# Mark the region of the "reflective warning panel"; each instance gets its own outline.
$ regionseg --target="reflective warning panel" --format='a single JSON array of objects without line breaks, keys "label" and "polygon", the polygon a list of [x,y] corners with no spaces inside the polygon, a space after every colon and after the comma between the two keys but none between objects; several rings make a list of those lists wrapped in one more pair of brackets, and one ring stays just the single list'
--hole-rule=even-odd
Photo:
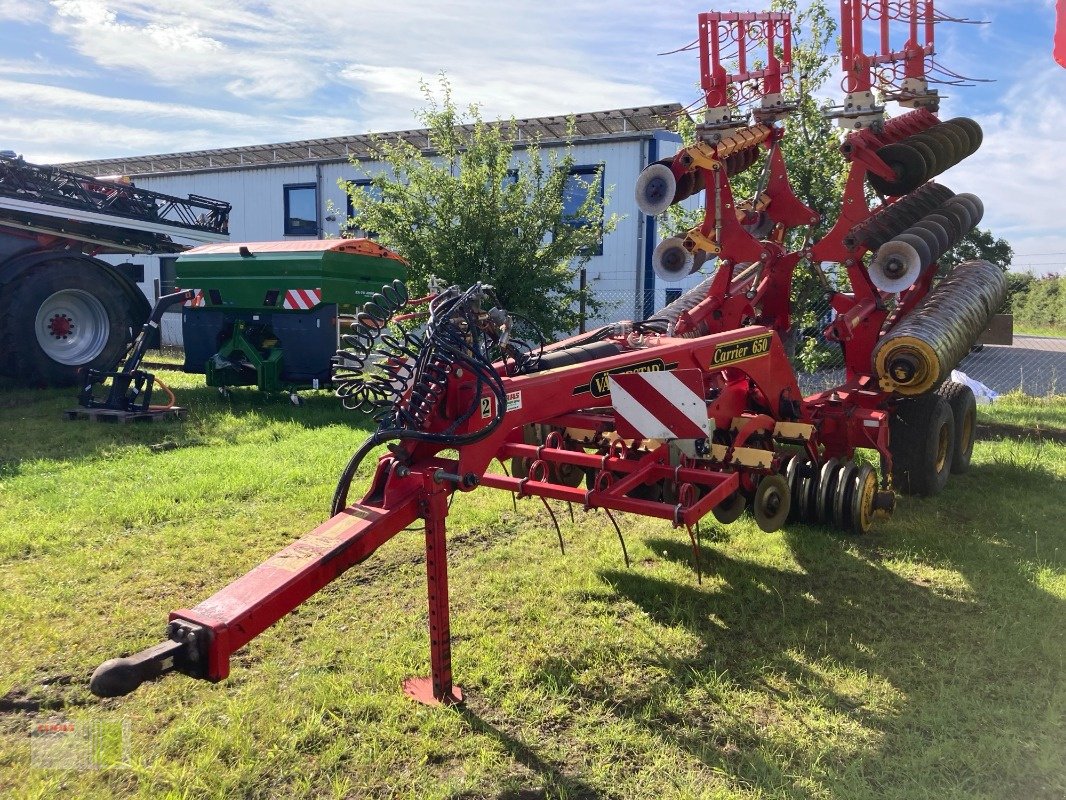
[{"label": "reflective warning panel", "polygon": [[623,438],[666,439],[700,439],[709,437],[709,425],[701,370],[696,369],[618,374],[609,376],[612,405],[615,409],[617,433]]}]

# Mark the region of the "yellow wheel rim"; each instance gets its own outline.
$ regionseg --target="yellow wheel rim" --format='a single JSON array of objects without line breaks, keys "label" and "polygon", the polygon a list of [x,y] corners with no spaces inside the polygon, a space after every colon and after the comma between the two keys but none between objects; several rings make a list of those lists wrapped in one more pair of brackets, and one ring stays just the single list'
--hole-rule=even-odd
[{"label": "yellow wheel rim", "polygon": [[950,433],[949,426],[946,424],[941,426],[938,435],[937,453],[935,467],[937,473],[943,471],[945,464],[947,460],[950,440]]}]

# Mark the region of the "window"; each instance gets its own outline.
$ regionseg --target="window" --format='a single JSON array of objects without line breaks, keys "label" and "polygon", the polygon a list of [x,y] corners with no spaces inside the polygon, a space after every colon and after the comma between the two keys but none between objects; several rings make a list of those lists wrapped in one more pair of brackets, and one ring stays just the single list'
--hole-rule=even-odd
[{"label": "window", "polygon": [[[603,199],[603,164],[579,166],[571,168],[564,186],[563,195],[563,209],[562,216],[564,224],[579,227],[589,226],[590,222],[586,218],[579,216],[580,209],[591,192],[595,192],[601,203]],[[603,255],[603,248],[601,239],[590,255]]]},{"label": "window", "polygon": [[317,191],[315,184],[298,184],[284,186],[284,235],[291,235],[318,236]]},{"label": "window", "polygon": [[373,184],[370,179],[360,179],[358,180],[348,181],[346,195],[346,219],[341,229],[343,236],[353,238],[377,238],[377,233],[356,227],[348,221],[355,215],[352,191],[360,191],[367,194],[373,201],[381,201],[381,189]]},{"label": "window", "polygon": [[681,297],[682,293],[682,289],[678,288],[667,288],[665,291],[665,304],[668,305]]}]

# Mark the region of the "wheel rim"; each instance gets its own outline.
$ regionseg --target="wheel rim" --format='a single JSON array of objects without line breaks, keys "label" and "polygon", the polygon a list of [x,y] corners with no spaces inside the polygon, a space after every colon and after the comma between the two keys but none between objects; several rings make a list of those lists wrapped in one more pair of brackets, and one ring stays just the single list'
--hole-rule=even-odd
[{"label": "wheel rim", "polygon": [[110,333],[110,323],[107,312],[99,299],[86,291],[75,289],[64,289],[47,297],[37,311],[34,328],[38,345],[47,357],[63,365],[74,366],[88,363],[100,355],[105,349]]},{"label": "wheel rim", "polygon": [[948,447],[950,440],[950,435],[949,426],[946,424],[940,427],[938,435],[937,455],[935,465],[936,472],[942,472],[948,457]]},{"label": "wheel rim", "polygon": [[974,423],[974,413],[971,411],[964,415],[961,434],[963,447],[968,450],[971,446],[973,437]]}]

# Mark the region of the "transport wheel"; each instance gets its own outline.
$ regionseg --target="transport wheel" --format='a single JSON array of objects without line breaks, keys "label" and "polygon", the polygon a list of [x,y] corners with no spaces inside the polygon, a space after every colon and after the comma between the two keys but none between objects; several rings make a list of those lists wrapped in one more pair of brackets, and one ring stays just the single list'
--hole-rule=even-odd
[{"label": "transport wheel", "polygon": [[954,420],[952,410],[947,400],[934,392],[900,403],[890,421],[890,450],[893,461],[893,483],[902,494],[928,496],[938,494],[946,484],[951,470],[954,450]]},{"label": "transport wheel", "polygon": [[757,524],[763,532],[771,533],[779,530],[788,518],[790,507],[790,490],[787,482],[784,477],[778,474],[766,476],[760,481],[753,498],[752,509]]},{"label": "transport wheel", "polygon": [[738,491],[717,506],[712,509],[712,513],[717,521],[723,524],[730,524],[736,521],[743,513],[747,505],[747,499],[742,493]]},{"label": "transport wheel", "polygon": [[895,174],[895,180],[887,180],[872,172],[868,172],[869,183],[879,194],[889,196],[899,196],[905,194],[925,182],[928,166],[922,156],[916,149],[901,143],[895,143],[878,148],[877,154]]},{"label": "transport wheel", "polygon": [[848,523],[846,530],[856,535],[868,533],[873,523],[874,515],[874,501],[877,490],[877,479],[876,474],[871,466],[864,463],[859,469],[852,480],[852,485],[848,502]]},{"label": "transport wheel", "polygon": [[13,377],[33,385],[47,384],[57,386],[73,385],[79,382],[79,372],[84,368],[111,371],[123,356],[132,338],[134,329],[142,324],[122,286],[103,269],[71,259],[48,262],[35,266],[3,289],[4,300],[0,304],[0,369]]},{"label": "transport wheel", "polygon": [[846,529],[848,525],[847,515],[851,508],[847,505],[850,500],[850,491],[853,485],[854,479],[858,472],[855,462],[849,461],[844,463],[838,474],[833,496],[831,520],[832,524],[839,528]]},{"label": "transport wheel", "polygon": [[826,524],[830,517],[832,499],[838,475],[842,467],[841,462],[835,458],[831,458],[821,467],[816,493],[815,511],[817,522],[821,524]]},{"label": "transport wheel", "polygon": [[947,381],[937,390],[937,394],[945,399],[951,407],[954,420],[954,443],[951,470],[952,474],[964,474],[969,470],[974,444],[976,424],[976,401],[973,391],[964,384]]}]

